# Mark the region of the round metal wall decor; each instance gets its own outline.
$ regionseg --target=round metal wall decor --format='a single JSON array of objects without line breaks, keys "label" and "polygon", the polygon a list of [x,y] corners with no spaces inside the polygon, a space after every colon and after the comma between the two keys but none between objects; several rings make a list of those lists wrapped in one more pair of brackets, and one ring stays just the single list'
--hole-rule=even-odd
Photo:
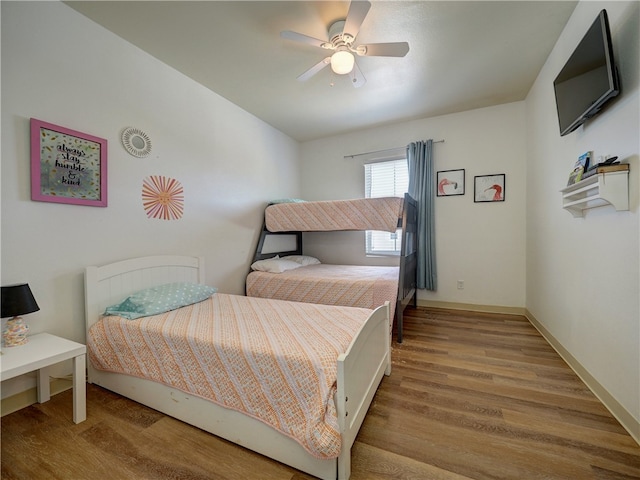
[{"label": "round metal wall decor", "polygon": [[141,158],[148,156],[151,151],[151,142],[149,136],[144,132],[139,129],[132,127],[126,127],[122,133],[121,139],[124,147],[129,154]]}]

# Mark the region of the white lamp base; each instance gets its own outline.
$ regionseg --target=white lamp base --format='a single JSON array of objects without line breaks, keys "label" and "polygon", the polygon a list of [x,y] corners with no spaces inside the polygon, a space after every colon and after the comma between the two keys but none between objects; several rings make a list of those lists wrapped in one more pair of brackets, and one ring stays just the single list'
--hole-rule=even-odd
[{"label": "white lamp base", "polygon": [[4,347],[12,347],[26,344],[28,340],[27,336],[29,329],[28,325],[24,323],[21,317],[17,316],[9,320],[8,320],[2,336]]}]

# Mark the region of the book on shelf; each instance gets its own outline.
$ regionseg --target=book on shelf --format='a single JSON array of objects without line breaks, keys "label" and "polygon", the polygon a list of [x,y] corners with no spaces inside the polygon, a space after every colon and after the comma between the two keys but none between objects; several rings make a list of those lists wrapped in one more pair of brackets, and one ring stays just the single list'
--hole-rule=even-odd
[{"label": "book on shelf", "polygon": [[573,185],[581,180],[587,171],[589,167],[590,160],[592,156],[592,152],[590,151],[579,156],[569,177],[568,181],[567,186]]},{"label": "book on shelf", "polygon": [[592,157],[592,152],[590,151],[586,152],[578,157],[578,159],[574,168],[582,167],[584,171],[588,170],[590,166],[590,161]]},{"label": "book on shelf", "polygon": [[568,186],[570,186],[580,181],[581,180],[584,173],[584,170],[581,168],[577,168],[571,172],[567,185]]}]

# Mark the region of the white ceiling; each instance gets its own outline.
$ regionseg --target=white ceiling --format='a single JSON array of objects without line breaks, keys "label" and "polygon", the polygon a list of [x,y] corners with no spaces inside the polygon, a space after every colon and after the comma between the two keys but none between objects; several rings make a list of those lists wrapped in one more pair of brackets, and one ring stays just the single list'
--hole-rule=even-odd
[{"label": "white ceiling", "polygon": [[524,99],[577,3],[573,1],[374,1],[357,38],[356,44],[408,41],[411,50],[404,58],[358,57],[357,62],[368,82],[356,90],[345,76],[337,76],[326,68],[306,82],[297,82],[296,77],[328,55],[324,49],[280,38],[280,31],[290,30],[325,40],[329,24],[346,17],[349,1],[175,1],[72,1],[67,4],[126,40],[297,140],[304,141],[380,125],[480,108]]}]

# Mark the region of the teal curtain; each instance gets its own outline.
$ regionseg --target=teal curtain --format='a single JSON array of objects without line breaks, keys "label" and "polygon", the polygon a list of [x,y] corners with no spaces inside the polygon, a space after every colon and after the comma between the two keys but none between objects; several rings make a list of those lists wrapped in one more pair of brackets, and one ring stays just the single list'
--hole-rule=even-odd
[{"label": "teal curtain", "polygon": [[435,181],[432,156],[433,146],[433,140],[410,143],[407,147],[407,157],[409,177],[408,193],[418,202],[418,226],[417,239],[418,243],[417,254],[417,288],[435,291],[437,287],[437,279],[435,241],[435,221],[434,217]]}]

